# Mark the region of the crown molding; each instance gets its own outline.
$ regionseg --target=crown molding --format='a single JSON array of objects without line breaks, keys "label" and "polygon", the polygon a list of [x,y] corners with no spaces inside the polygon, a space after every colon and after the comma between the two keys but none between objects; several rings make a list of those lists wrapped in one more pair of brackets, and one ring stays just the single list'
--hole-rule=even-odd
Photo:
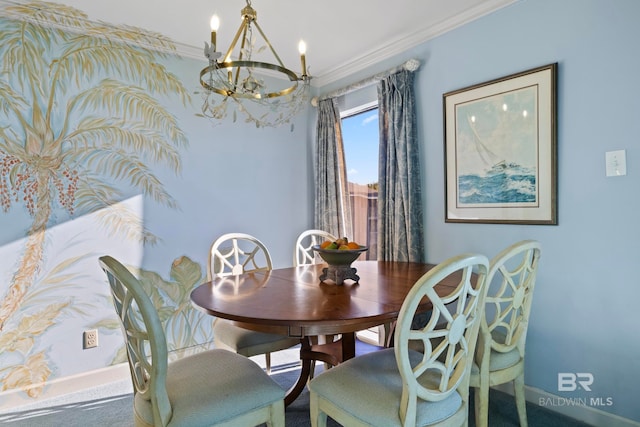
[{"label": "crown molding", "polygon": [[[366,69],[404,52],[425,42],[504,7],[522,0],[488,0],[475,7],[453,17],[434,26],[391,40],[384,46],[365,52],[352,60],[332,69],[323,72],[319,75],[313,76],[310,83],[313,87],[320,88]],[[200,47],[172,41],[176,50],[163,50],[156,47],[142,46],[162,53],[180,56],[205,62],[204,53],[204,46]],[[20,5],[25,6],[30,0],[0,0],[0,5]],[[7,14],[4,10],[0,8],[0,16],[5,16],[11,18],[20,19],[20,17]],[[61,29],[78,32],[78,28],[66,28]],[[94,21],[87,19],[87,23],[94,23]],[[109,25],[108,23],[100,22],[101,25]]]},{"label": "crown molding", "polygon": [[402,53],[427,41],[507,6],[522,0],[492,0],[482,3],[476,7],[431,27],[417,31],[400,38],[390,41],[386,45],[364,53],[351,61],[326,72],[319,76],[314,76],[313,85],[320,88],[361,71],[392,57]]}]

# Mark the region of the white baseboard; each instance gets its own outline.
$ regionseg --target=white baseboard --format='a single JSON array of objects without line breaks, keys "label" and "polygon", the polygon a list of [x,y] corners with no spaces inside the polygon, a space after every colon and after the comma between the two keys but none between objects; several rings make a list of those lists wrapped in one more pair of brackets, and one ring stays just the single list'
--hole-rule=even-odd
[{"label": "white baseboard", "polygon": [[[549,410],[583,422],[595,426],[620,427],[640,427],[640,422],[628,419],[602,410],[594,406],[590,406],[589,401],[570,400],[533,387],[525,386],[525,390],[526,400],[531,403],[545,408]],[[503,384],[492,388],[513,395],[513,388],[511,384]]]},{"label": "white baseboard", "polygon": [[[132,393],[133,391],[128,362],[90,371],[55,379],[21,388],[0,392],[0,414],[4,414],[29,410],[103,398],[112,393]],[[169,353],[170,360],[176,359],[214,347],[213,343],[209,342],[178,350],[174,350]],[[31,397],[27,394],[29,390],[43,386],[42,392],[36,397]]]},{"label": "white baseboard", "polygon": [[[128,362],[119,364],[82,373],[52,380],[22,388],[9,390],[0,393],[0,414],[15,412],[59,405],[74,402],[91,400],[101,398],[112,392],[131,393],[133,392]],[[171,351],[169,355],[170,359],[177,359],[187,355],[211,348],[214,344],[210,342],[183,349]],[[30,397],[27,393],[30,389],[42,387],[44,383],[43,391],[36,397]]]},{"label": "white baseboard", "polygon": [[[10,390],[0,393],[0,413],[16,412],[66,403],[75,395],[81,400],[91,400],[91,390],[122,382],[123,386],[119,389],[132,389],[128,362],[80,374],[52,380],[45,383],[42,393],[37,397],[28,397],[27,390],[43,385],[33,385],[27,388]],[[97,393],[96,398],[101,397],[101,393]]]}]

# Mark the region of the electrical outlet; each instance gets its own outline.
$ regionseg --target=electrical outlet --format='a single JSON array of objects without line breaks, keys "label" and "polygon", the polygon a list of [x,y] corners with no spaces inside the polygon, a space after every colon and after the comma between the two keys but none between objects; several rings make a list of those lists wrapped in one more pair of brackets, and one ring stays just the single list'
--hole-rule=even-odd
[{"label": "electrical outlet", "polygon": [[97,347],[98,345],[98,330],[95,329],[91,330],[84,331],[83,336],[83,349],[87,349]]}]

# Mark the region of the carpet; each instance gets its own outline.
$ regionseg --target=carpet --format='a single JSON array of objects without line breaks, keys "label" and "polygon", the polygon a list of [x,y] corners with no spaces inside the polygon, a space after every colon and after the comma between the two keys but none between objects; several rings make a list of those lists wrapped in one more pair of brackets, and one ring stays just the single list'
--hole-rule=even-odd
[{"label": "carpet", "polygon": [[[18,427],[82,427],[86,426],[103,427],[133,427],[132,410],[132,394],[125,394],[96,399],[0,415],[0,423]],[[498,391],[490,390],[490,403],[489,426],[496,427],[519,426],[513,397]],[[529,427],[584,427],[588,425],[531,404],[527,404]],[[309,395],[306,388],[301,394],[286,410],[286,427],[309,427]],[[300,369],[294,364],[275,366],[271,377],[285,389],[290,387],[297,378]],[[328,426],[334,427],[340,425],[329,418]],[[475,426],[474,419],[470,417],[469,426]],[[474,413],[471,407],[470,414]]]},{"label": "carpet", "polygon": [[[490,390],[489,427],[519,427],[518,417],[513,396],[494,390]],[[527,415],[529,427],[586,427],[589,425],[527,402]],[[286,427],[310,427],[309,406],[309,394],[306,388],[303,392],[286,410],[285,416],[286,420]],[[272,376],[283,388],[287,388],[294,383],[297,378],[298,370],[276,373]],[[327,423],[328,427],[340,427],[338,423],[329,418]],[[471,390],[470,401],[471,401],[470,414],[474,413],[473,390]],[[475,427],[475,421],[473,415],[469,419],[469,427]]]}]

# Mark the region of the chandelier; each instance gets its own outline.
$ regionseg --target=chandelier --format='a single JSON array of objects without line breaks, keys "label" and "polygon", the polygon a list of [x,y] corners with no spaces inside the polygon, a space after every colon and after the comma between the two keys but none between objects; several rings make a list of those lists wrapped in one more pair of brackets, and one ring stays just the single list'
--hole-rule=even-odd
[{"label": "chandelier", "polygon": [[205,42],[204,56],[209,60],[209,65],[200,72],[200,84],[205,89],[202,110],[204,116],[218,120],[227,117],[229,110],[233,111],[233,122],[237,120],[237,111],[244,115],[246,122],[253,123],[258,127],[270,126],[274,127],[286,123],[304,107],[309,99],[309,85],[310,77],[307,73],[305,54],[306,46],[302,40],[298,45],[301,64],[301,73],[297,74],[284,66],[280,58],[257,22],[257,12],[251,6],[251,0],[246,0],[246,6],[241,10],[242,21],[229,48],[224,55],[217,48],[216,35],[220,22],[216,14],[211,19],[211,45]]}]

